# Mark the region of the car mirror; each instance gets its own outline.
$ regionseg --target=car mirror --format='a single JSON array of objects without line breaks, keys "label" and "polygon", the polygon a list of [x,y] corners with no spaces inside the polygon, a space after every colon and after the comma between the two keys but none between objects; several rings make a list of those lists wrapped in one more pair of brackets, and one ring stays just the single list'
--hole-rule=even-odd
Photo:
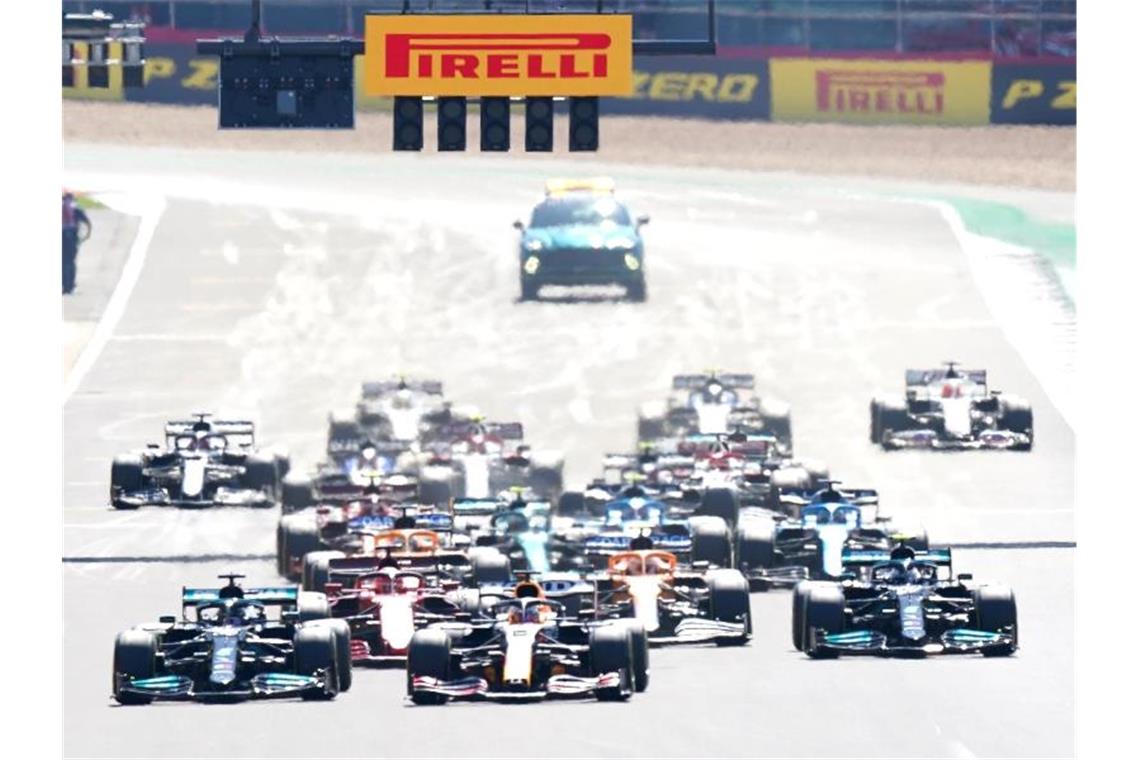
[{"label": "car mirror", "polygon": [[967,581],[973,579],[973,573],[961,573],[957,576],[959,581]]},{"label": "car mirror", "polygon": [[650,222],[650,216],[644,214],[636,217],[636,222],[638,227],[646,225]]},{"label": "car mirror", "polygon": [[525,230],[525,224],[520,220],[516,219],[512,224],[512,227],[520,232]]},{"label": "car mirror", "polygon": [[176,617],[173,615],[163,615],[159,617],[159,623],[164,624],[174,624],[176,621]]}]

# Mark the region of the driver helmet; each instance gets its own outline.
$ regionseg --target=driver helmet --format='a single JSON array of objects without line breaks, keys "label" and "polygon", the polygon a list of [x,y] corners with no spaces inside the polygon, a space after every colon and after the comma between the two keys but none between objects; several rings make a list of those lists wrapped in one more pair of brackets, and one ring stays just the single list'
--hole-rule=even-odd
[{"label": "driver helmet", "polygon": [[507,622],[510,623],[515,624],[523,622],[523,610],[518,606],[513,606],[508,610],[507,617]]},{"label": "driver helmet", "polygon": [[533,604],[526,607],[524,614],[524,621],[530,623],[545,623],[551,611],[550,606],[543,604]]}]

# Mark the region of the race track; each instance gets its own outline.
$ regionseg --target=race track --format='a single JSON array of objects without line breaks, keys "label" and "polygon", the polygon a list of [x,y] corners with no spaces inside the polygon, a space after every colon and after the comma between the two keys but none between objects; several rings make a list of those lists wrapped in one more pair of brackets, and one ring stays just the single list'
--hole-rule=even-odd
[{"label": "race track", "polygon": [[[1073,580],[1074,436],[1038,368],[1028,366],[983,298],[979,272],[936,207],[863,192],[858,186],[785,176],[466,157],[285,155],[68,145],[67,180],[75,187],[166,198],[145,257],[122,314],[65,405],[65,754],[72,757],[685,756],[1065,757],[1073,754]],[[522,420],[534,444],[565,449],[571,486],[594,474],[601,452],[631,447],[637,403],[662,396],[673,373],[710,367],[755,372],[759,389],[792,403],[797,453],[822,459],[849,484],[875,486],[892,513],[925,524],[934,543],[1006,545],[956,552],[957,569],[1012,585],[1018,595],[1023,650],[1011,660],[958,659],[809,661],[791,648],[788,594],[752,595],[757,637],[746,650],[655,649],[650,690],[626,705],[593,704],[404,706],[399,671],[360,672],[351,692],[328,704],[117,707],[109,697],[112,642],[116,631],[176,610],[180,585],[208,584],[219,571],[244,571],[252,582],[273,580],[274,512],[145,510],[119,514],[105,505],[112,454],[157,439],[164,419],[200,410],[253,417],[262,441],[286,444],[298,469],[312,465],[321,452],[327,412],[352,403],[362,378],[401,372],[442,378],[449,398],[477,404],[492,418]],[[616,301],[603,291],[520,304],[512,220],[525,215],[548,175],[611,173],[635,210],[654,217],[646,232],[649,302],[638,305]],[[886,454],[867,443],[869,398],[900,386],[903,369],[953,358],[989,368],[994,385],[1033,400],[1038,444],[1032,453]]]}]

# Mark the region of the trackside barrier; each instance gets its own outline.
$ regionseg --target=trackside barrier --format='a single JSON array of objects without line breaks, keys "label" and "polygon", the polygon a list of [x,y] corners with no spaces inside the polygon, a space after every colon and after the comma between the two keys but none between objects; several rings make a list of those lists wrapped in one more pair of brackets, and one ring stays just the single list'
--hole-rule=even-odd
[{"label": "trackside barrier", "polygon": [[[744,58],[713,56],[634,56],[633,97],[602,98],[602,114],[683,117],[723,120],[830,121],[861,123],[972,124],[1038,124],[1071,125],[1076,123],[1076,62],[1058,58],[1056,62],[954,61],[909,58],[881,61],[853,58]],[[105,99],[176,104],[217,105],[218,57],[197,55],[192,42],[147,42],[144,88],[122,88],[113,69],[109,89],[85,88],[82,71],[77,73],[77,87],[64,88],[65,98]],[[357,110],[365,111],[391,111],[391,98],[367,97],[363,92],[363,58],[356,57]]]}]

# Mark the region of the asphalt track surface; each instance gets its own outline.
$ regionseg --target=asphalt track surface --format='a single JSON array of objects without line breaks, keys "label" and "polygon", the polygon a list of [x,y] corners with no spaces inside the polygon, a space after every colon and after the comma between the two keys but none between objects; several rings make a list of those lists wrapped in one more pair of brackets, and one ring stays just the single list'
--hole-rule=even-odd
[{"label": "asphalt track surface", "polygon": [[[68,180],[89,190],[122,189],[167,200],[123,316],[65,406],[65,755],[109,757],[631,756],[1064,757],[1074,754],[1073,681],[1073,432],[988,308],[958,241],[935,208],[863,194],[857,186],[758,174],[465,158],[312,156],[68,146]],[[590,477],[602,452],[632,446],[636,405],[664,393],[672,373],[708,367],[754,371],[761,389],[792,404],[798,452],[824,460],[851,485],[874,485],[895,515],[926,525],[934,542],[1000,545],[957,552],[957,569],[1012,585],[1018,595],[1022,649],[1015,658],[809,661],[791,648],[788,594],[753,594],[756,637],[747,649],[654,649],[650,690],[627,704],[561,703],[414,708],[404,704],[400,671],[359,672],[352,691],[331,703],[115,706],[109,695],[112,642],[116,631],[176,610],[180,585],[209,584],[219,571],[243,570],[252,582],[273,582],[273,510],[114,512],[105,503],[112,454],[155,439],[165,418],[204,409],[255,418],[262,441],[287,444],[299,469],[317,460],[328,410],[351,403],[361,378],[403,372],[442,378],[449,397],[478,404],[490,417],[521,419],[536,445],[565,449],[570,483]],[[647,238],[649,302],[635,306],[598,292],[556,293],[550,302],[519,304],[512,219],[525,215],[547,175],[601,172],[613,174],[636,211],[653,215]],[[938,363],[948,357],[987,367],[996,385],[1034,400],[1038,444],[1032,453],[884,453],[867,443],[869,397],[900,386],[903,367]]]}]

